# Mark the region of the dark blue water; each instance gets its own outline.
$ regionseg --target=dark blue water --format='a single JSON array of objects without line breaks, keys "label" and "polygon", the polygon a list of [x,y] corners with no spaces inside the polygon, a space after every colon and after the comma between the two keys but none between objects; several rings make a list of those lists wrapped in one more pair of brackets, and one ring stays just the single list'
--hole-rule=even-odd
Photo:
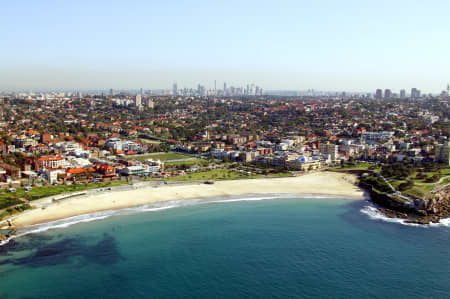
[{"label": "dark blue water", "polygon": [[305,198],[204,204],[124,216],[116,216],[93,222],[79,224],[19,238],[0,248],[0,298],[312,298],[450,298],[450,231],[449,227],[423,228],[372,220],[359,211],[365,202],[334,199],[309,199]]}]

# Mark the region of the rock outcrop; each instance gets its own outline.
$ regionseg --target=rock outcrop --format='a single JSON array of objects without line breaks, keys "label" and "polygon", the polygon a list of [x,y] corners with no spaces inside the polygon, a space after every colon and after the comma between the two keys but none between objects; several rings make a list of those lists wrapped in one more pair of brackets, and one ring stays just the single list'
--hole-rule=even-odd
[{"label": "rock outcrop", "polygon": [[0,242],[2,242],[8,240],[11,236],[15,234],[15,232],[16,232],[14,228],[10,228],[12,229],[0,229]]},{"label": "rock outcrop", "polygon": [[407,219],[406,222],[422,224],[437,223],[442,219],[446,218],[450,218],[450,185],[444,187],[433,193],[431,199],[416,199],[412,201],[403,200],[393,194],[382,193],[375,190],[372,186],[365,184],[361,184],[361,187],[368,191],[372,201],[380,206],[379,210],[388,217],[393,218],[398,218]]}]

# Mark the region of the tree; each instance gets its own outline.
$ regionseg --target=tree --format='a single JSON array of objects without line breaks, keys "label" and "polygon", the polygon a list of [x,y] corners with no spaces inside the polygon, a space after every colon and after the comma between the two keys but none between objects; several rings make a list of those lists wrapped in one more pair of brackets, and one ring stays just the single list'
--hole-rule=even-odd
[{"label": "tree", "polygon": [[410,189],[413,187],[414,187],[414,182],[410,180],[408,180],[405,182],[400,184],[398,188],[399,188],[400,191],[402,191]]},{"label": "tree", "polygon": [[430,183],[434,183],[439,181],[439,175],[435,174],[433,176],[426,179],[426,182]]}]

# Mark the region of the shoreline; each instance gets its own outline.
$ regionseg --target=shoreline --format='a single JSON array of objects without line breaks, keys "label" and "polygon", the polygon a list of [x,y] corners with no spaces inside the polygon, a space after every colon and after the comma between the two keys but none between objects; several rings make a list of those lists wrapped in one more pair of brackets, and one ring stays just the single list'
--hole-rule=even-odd
[{"label": "shoreline", "polygon": [[82,197],[72,197],[52,203],[51,198],[38,199],[30,204],[35,208],[10,218],[17,229],[37,224],[41,224],[81,215],[135,207],[153,203],[188,199],[253,194],[263,195],[272,194],[296,194],[329,195],[350,197],[356,199],[364,199],[364,190],[355,185],[356,179],[355,175],[331,172],[316,172],[297,177],[230,180],[219,181],[211,185],[200,183],[186,182],[185,184],[151,185],[122,189],[96,193],[92,192]]}]

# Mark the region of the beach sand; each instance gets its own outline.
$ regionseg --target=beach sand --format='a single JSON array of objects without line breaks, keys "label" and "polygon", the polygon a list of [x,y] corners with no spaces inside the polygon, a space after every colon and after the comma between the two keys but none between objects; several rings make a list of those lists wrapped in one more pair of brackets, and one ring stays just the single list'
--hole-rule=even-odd
[{"label": "beach sand", "polygon": [[219,181],[211,185],[201,183],[197,184],[187,184],[165,185],[157,187],[148,186],[126,190],[114,190],[95,194],[90,192],[88,196],[70,198],[52,203],[51,199],[42,199],[32,202],[32,206],[37,208],[25,212],[12,218],[15,226],[20,227],[57,220],[69,217],[101,211],[125,208],[163,201],[183,199],[251,194],[287,193],[292,194],[323,194],[345,196],[363,199],[363,191],[353,184],[357,180],[355,176],[346,173],[324,172],[317,172],[297,177],[252,179]]}]

